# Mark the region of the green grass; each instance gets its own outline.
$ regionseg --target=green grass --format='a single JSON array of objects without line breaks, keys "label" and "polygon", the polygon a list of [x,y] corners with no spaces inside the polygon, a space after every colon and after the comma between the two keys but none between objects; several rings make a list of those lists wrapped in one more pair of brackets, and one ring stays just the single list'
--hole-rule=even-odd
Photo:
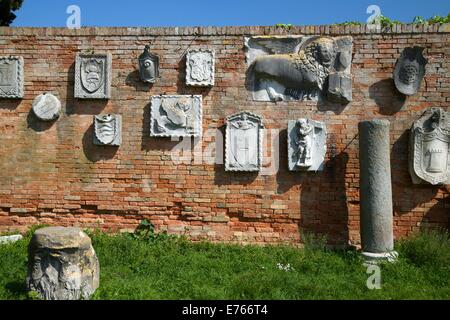
[{"label": "green grass", "polygon": [[[123,235],[112,235],[96,232],[90,234],[100,262],[100,286],[92,299],[450,299],[450,241],[447,233],[428,231],[398,242],[397,247],[400,257],[398,263],[381,265],[382,286],[380,290],[369,290],[366,285],[368,275],[358,253],[354,251],[332,251],[324,249],[321,245],[311,245],[311,240],[305,249],[283,246],[269,246],[265,247],[202,243],[191,243],[186,240],[166,236],[150,237]],[[30,239],[29,233],[24,239],[14,244],[0,245],[0,299],[28,299],[24,281],[26,276],[27,246]],[[291,265],[288,271],[279,269],[278,264]]]}]

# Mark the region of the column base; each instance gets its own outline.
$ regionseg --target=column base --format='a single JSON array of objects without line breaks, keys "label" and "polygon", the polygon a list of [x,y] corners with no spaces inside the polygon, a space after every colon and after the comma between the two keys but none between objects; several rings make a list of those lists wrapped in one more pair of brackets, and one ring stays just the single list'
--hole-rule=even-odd
[{"label": "column base", "polygon": [[377,253],[363,252],[361,253],[365,262],[363,263],[366,264],[377,264],[377,263],[385,261],[390,263],[394,263],[397,261],[398,257],[398,253],[395,251],[389,251],[391,252]]}]

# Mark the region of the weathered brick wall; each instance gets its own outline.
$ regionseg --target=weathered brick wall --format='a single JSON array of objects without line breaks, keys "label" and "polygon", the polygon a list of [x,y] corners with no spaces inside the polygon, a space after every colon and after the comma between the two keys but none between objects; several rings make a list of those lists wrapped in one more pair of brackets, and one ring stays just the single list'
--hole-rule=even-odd
[{"label": "weathered brick wall", "polygon": [[[22,55],[25,61],[25,97],[21,100],[0,100],[0,230],[23,229],[37,223],[120,229],[134,228],[144,217],[151,220],[157,229],[187,235],[193,239],[205,238],[215,241],[234,241],[260,243],[277,242],[299,242],[301,230],[324,233],[333,244],[359,243],[359,202],[358,121],[383,117],[391,121],[392,171],[396,238],[406,235],[424,223],[448,227],[450,206],[449,186],[413,185],[408,172],[408,135],[411,124],[427,107],[438,106],[449,109],[450,92],[449,25],[418,26],[402,25],[387,33],[370,32],[366,26],[338,27],[333,26],[295,27],[289,30],[271,27],[181,28],[89,28],[78,30],[56,29],[0,28],[0,55]],[[312,102],[254,102],[245,86],[246,67],[243,35],[288,34],[352,35],[354,39],[353,73],[353,102],[345,106]],[[225,117],[238,111],[247,110],[263,116],[266,128],[280,130],[279,138],[275,134],[273,144],[280,151],[279,170],[273,175],[224,172],[224,165],[191,160],[183,164],[173,163],[170,149],[178,143],[166,139],[149,137],[149,105],[151,94],[203,94],[203,130],[223,129]],[[317,173],[294,173],[287,170],[286,121],[306,116],[326,123],[329,134],[325,171]],[[97,52],[111,52],[113,57],[112,98],[106,102],[76,100],[73,96],[75,53],[92,48]],[[425,46],[428,60],[427,72],[419,93],[405,99],[395,89],[392,78],[394,64],[404,46]],[[213,48],[216,52],[216,85],[210,89],[185,87],[183,54],[190,47]],[[92,115],[107,112],[120,113],[123,117],[123,142],[119,149],[95,146],[92,142]],[[63,110],[60,120],[50,124],[37,121],[30,110],[33,99],[42,92],[52,92],[61,98]],[[149,41],[153,52],[159,55],[161,79],[151,87],[140,82],[137,70],[137,57]],[[202,149],[214,147],[215,138],[204,134]]]}]

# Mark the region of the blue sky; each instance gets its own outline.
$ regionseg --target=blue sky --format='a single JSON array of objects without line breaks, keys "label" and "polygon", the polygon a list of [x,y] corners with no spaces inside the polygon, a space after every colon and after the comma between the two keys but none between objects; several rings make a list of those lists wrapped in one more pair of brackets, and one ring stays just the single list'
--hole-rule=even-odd
[{"label": "blue sky", "polygon": [[369,16],[366,12],[367,7],[373,4],[379,6],[383,15],[409,23],[417,15],[427,18],[436,14],[446,16],[450,11],[450,1],[446,0],[309,0],[196,0],[130,0],[126,1],[108,0],[25,0],[22,9],[16,13],[18,17],[14,22],[12,26],[30,26],[34,27],[53,26],[65,26],[68,15],[65,11],[69,5],[78,5],[81,9],[81,26],[202,26],[273,25],[279,23],[291,23],[295,25],[307,25],[328,24],[347,21],[366,21]]}]

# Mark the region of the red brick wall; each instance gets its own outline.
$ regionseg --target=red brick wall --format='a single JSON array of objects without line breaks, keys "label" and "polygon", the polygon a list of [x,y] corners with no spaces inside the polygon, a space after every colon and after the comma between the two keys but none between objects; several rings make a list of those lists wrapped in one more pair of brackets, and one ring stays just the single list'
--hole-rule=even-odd
[{"label": "red brick wall", "polygon": [[[449,25],[418,26],[402,25],[387,33],[370,32],[365,26],[339,27],[332,26],[294,27],[288,31],[273,27],[179,28],[89,28],[78,30],[56,29],[0,28],[0,55],[21,55],[25,61],[25,97],[21,100],[0,100],[0,230],[23,229],[37,223],[120,229],[132,229],[144,218],[151,220],[158,230],[187,235],[192,239],[262,243],[275,242],[299,242],[301,230],[324,233],[332,244],[359,243],[359,202],[358,121],[384,117],[391,121],[392,163],[395,233],[397,238],[408,234],[424,224],[449,226],[450,207],[449,186],[413,185],[408,172],[408,133],[413,121],[428,107],[439,106],[449,110],[450,90]],[[246,67],[243,35],[282,34],[301,34],[352,35],[354,40],[353,73],[353,102],[345,106],[307,102],[254,102],[245,86]],[[151,95],[165,94],[203,94],[203,130],[223,129],[225,117],[238,111],[247,110],[263,116],[266,128],[281,132],[279,136],[272,136],[275,148],[280,150],[279,170],[272,175],[224,172],[224,166],[192,160],[194,156],[186,156],[187,164],[175,164],[170,149],[178,143],[166,139],[149,137],[149,104]],[[325,171],[318,173],[292,173],[287,170],[286,147],[287,120],[308,117],[326,122],[329,134]],[[113,57],[112,98],[106,102],[73,99],[75,53],[94,47],[97,52],[111,52]],[[424,45],[429,62],[426,75],[419,93],[405,99],[396,92],[392,78],[394,63],[405,46]],[[183,54],[190,47],[213,48],[216,52],[216,85],[210,89],[185,87]],[[122,145],[118,149],[94,146],[92,142],[92,115],[106,112],[120,113],[123,117]],[[55,93],[62,100],[63,114],[53,125],[37,121],[30,111],[33,98],[45,91]],[[160,56],[161,79],[151,88],[140,82],[137,70],[137,57],[150,41],[153,52]],[[202,149],[214,147],[215,138],[204,134]]]}]

